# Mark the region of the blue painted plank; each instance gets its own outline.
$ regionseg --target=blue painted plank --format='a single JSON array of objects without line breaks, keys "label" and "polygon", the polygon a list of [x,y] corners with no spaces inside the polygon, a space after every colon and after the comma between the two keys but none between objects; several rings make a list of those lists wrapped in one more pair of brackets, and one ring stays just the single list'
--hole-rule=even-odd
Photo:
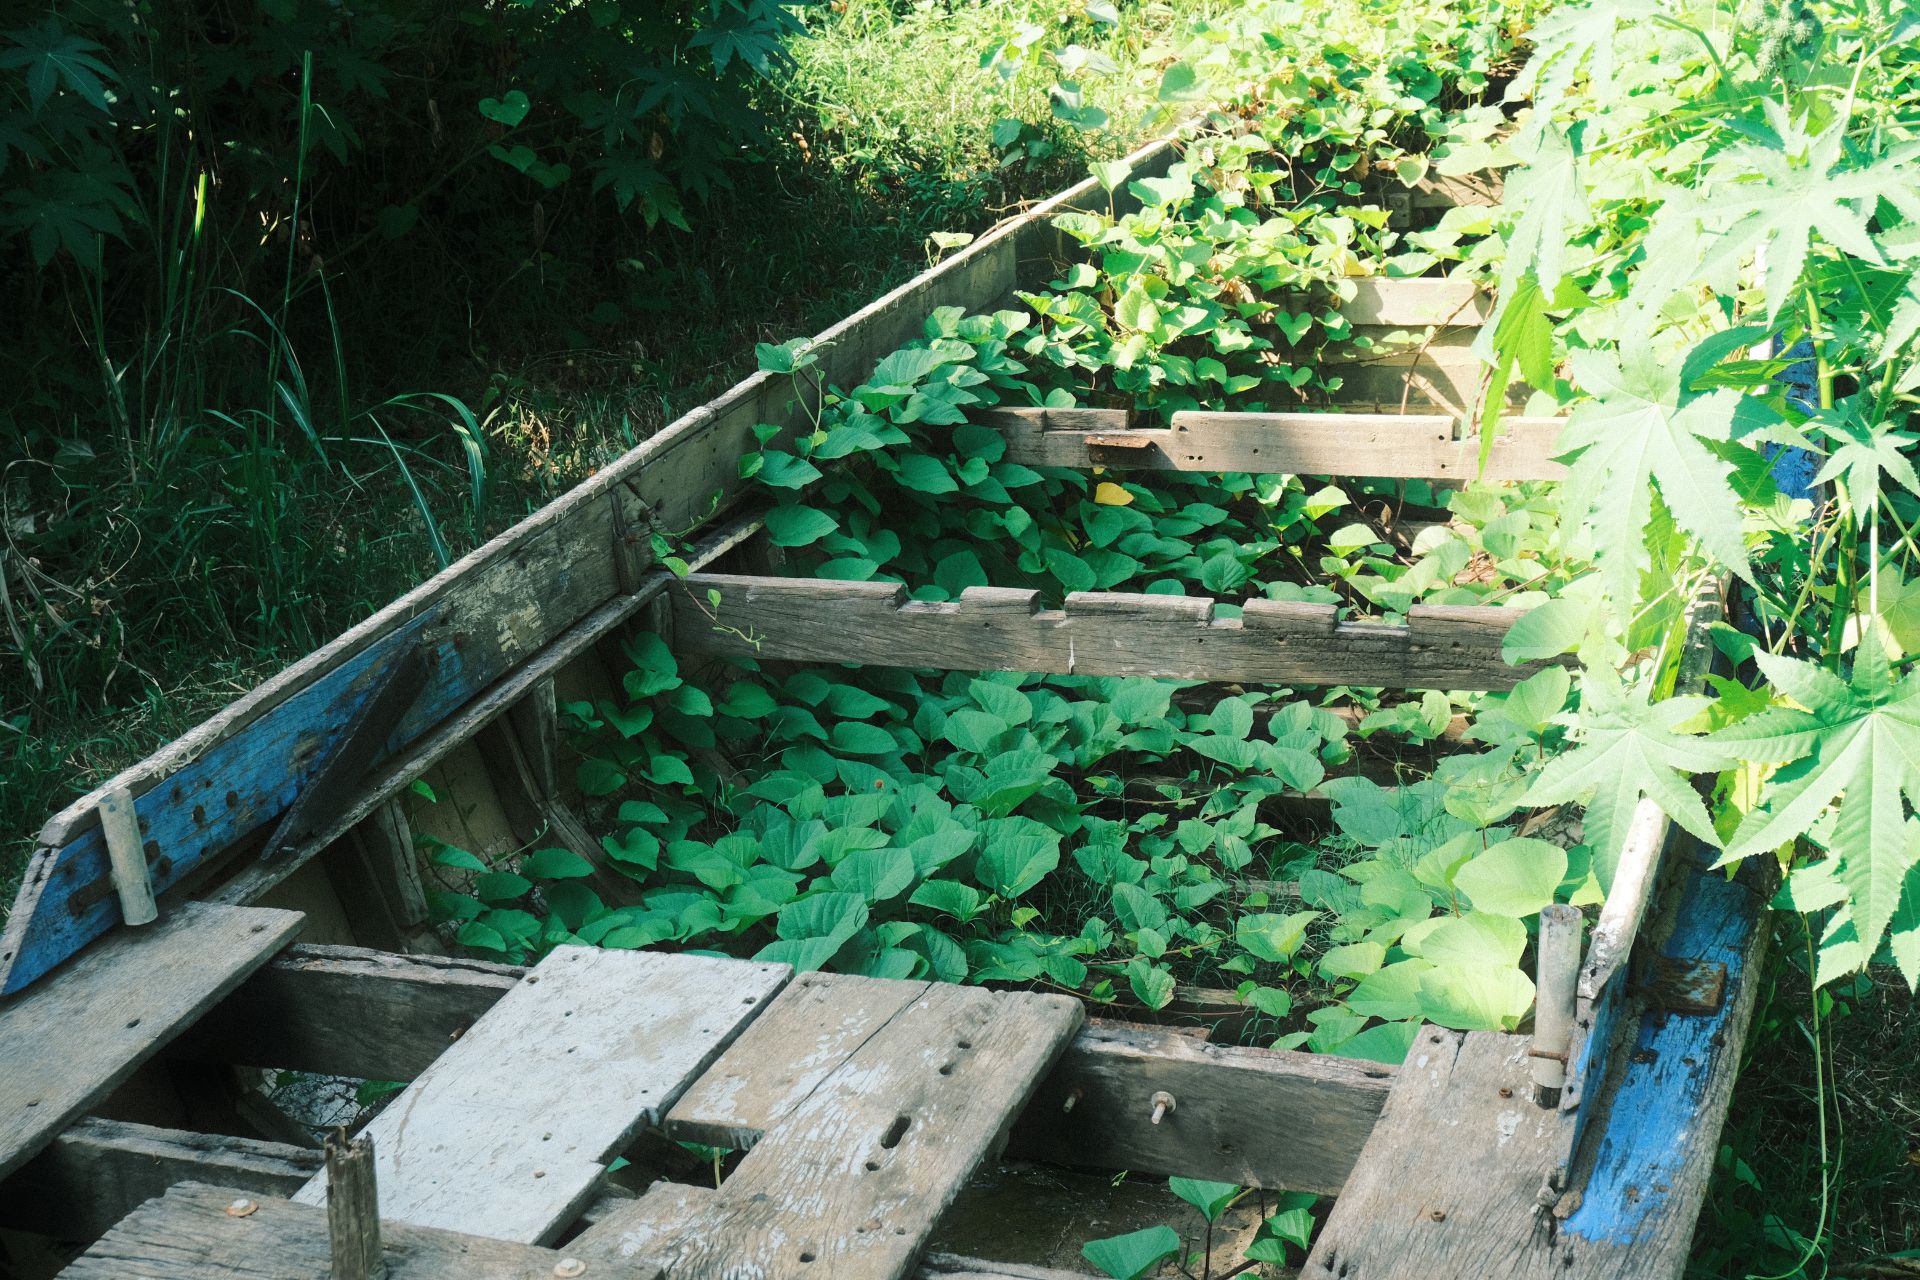
[{"label": "blue painted plank", "polygon": [[1724,872],[1711,870],[1710,851],[1697,846],[1689,855],[1693,864],[1672,934],[1661,950],[1666,957],[1724,963],[1727,970],[1724,998],[1714,1014],[1667,1014],[1652,1009],[1642,1016],[1620,1083],[1600,1120],[1594,1164],[1585,1181],[1580,1202],[1561,1224],[1563,1236],[1621,1246],[1645,1241],[1659,1222],[1672,1227],[1678,1214],[1689,1236],[1716,1150],[1728,1096],[1727,1076],[1737,1067],[1752,1002],[1742,988],[1759,978],[1748,970],[1766,899],[1750,886],[1751,874],[1730,881]]},{"label": "blue painted plank", "polygon": [[[401,626],[136,798],[156,894],[164,892],[206,862],[284,812],[351,722],[391,660],[417,642],[436,613],[429,611]],[[117,896],[112,892],[104,837],[94,824],[60,847],[37,849],[0,940],[0,996],[19,991],[121,921]],[[411,739],[473,694],[454,641],[441,641],[428,650],[431,686],[388,743],[390,748]]]}]

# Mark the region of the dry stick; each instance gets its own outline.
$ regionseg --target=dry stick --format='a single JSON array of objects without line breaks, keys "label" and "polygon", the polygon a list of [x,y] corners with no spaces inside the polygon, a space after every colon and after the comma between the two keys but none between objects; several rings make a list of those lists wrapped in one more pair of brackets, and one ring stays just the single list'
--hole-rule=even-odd
[{"label": "dry stick", "polygon": [[332,1280],[384,1280],[388,1270],[382,1257],[373,1140],[364,1137],[350,1141],[343,1127],[329,1135],[325,1144],[330,1255]]}]

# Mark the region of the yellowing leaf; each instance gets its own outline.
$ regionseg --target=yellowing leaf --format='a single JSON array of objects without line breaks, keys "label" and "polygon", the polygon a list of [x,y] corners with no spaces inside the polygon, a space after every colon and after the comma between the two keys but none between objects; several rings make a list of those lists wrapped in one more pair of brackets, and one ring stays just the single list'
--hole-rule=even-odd
[{"label": "yellowing leaf", "polygon": [[1096,503],[1105,505],[1124,506],[1134,502],[1134,495],[1119,484],[1108,482],[1101,482],[1096,486],[1095,497]]}]

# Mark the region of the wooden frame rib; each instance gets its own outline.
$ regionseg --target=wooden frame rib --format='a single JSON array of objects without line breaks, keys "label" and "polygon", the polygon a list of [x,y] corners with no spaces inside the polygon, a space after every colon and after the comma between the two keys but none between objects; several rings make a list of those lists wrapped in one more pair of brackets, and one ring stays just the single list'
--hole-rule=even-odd
[{"label": "wooden frame rib", "polygon": [[1167,427],[1134,427],[1128,410],[1001,408],[984,415],[980,422],[1001,432],[1008,441],[1006,459],[1032,466],[1133,470],[1360,476],[1459,482],[1544,480],[1564,478],[1565,466],[1552,460],[1563,419],[1507,416],[1483,472],[1479,465],[1479,441],[1461,434],[1457,418],[1445,414],[1176,412]]},{"label": "wooden frame rib", "polygon": [[671,596],[675,640],[683,652],[721,656],[972,671],[1007,671],[1418,689],[1506,690],[1540,668],[1508,665],[1501,658],[1502,640],[1524,611],[1493,606],[1413,607],[1405,625],[1340,621],[1333,605],[1250,599],[1238,618],[1219,618],[1212,599],[1151,594],[1071,593],[1060,610],[1041,609],[1036,591],[985,587],[967,589],[953,602],[912,601],[901,584],[695,573]]}]

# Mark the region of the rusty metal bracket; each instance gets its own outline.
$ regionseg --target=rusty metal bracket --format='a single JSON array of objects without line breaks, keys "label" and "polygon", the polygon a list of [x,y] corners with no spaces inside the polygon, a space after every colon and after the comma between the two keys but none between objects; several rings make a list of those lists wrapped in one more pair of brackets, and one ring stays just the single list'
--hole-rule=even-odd
[{"label": "rusty metal bracket", "polygon": [[424,687],[429,665],[419,645],[409,646],[382,672],[354,720],[343,729],[333,747],[280,820],[260,854],[262,860],[273,858],[311,835],[339,812],[375,761],[404,714],[413,705]]}]

